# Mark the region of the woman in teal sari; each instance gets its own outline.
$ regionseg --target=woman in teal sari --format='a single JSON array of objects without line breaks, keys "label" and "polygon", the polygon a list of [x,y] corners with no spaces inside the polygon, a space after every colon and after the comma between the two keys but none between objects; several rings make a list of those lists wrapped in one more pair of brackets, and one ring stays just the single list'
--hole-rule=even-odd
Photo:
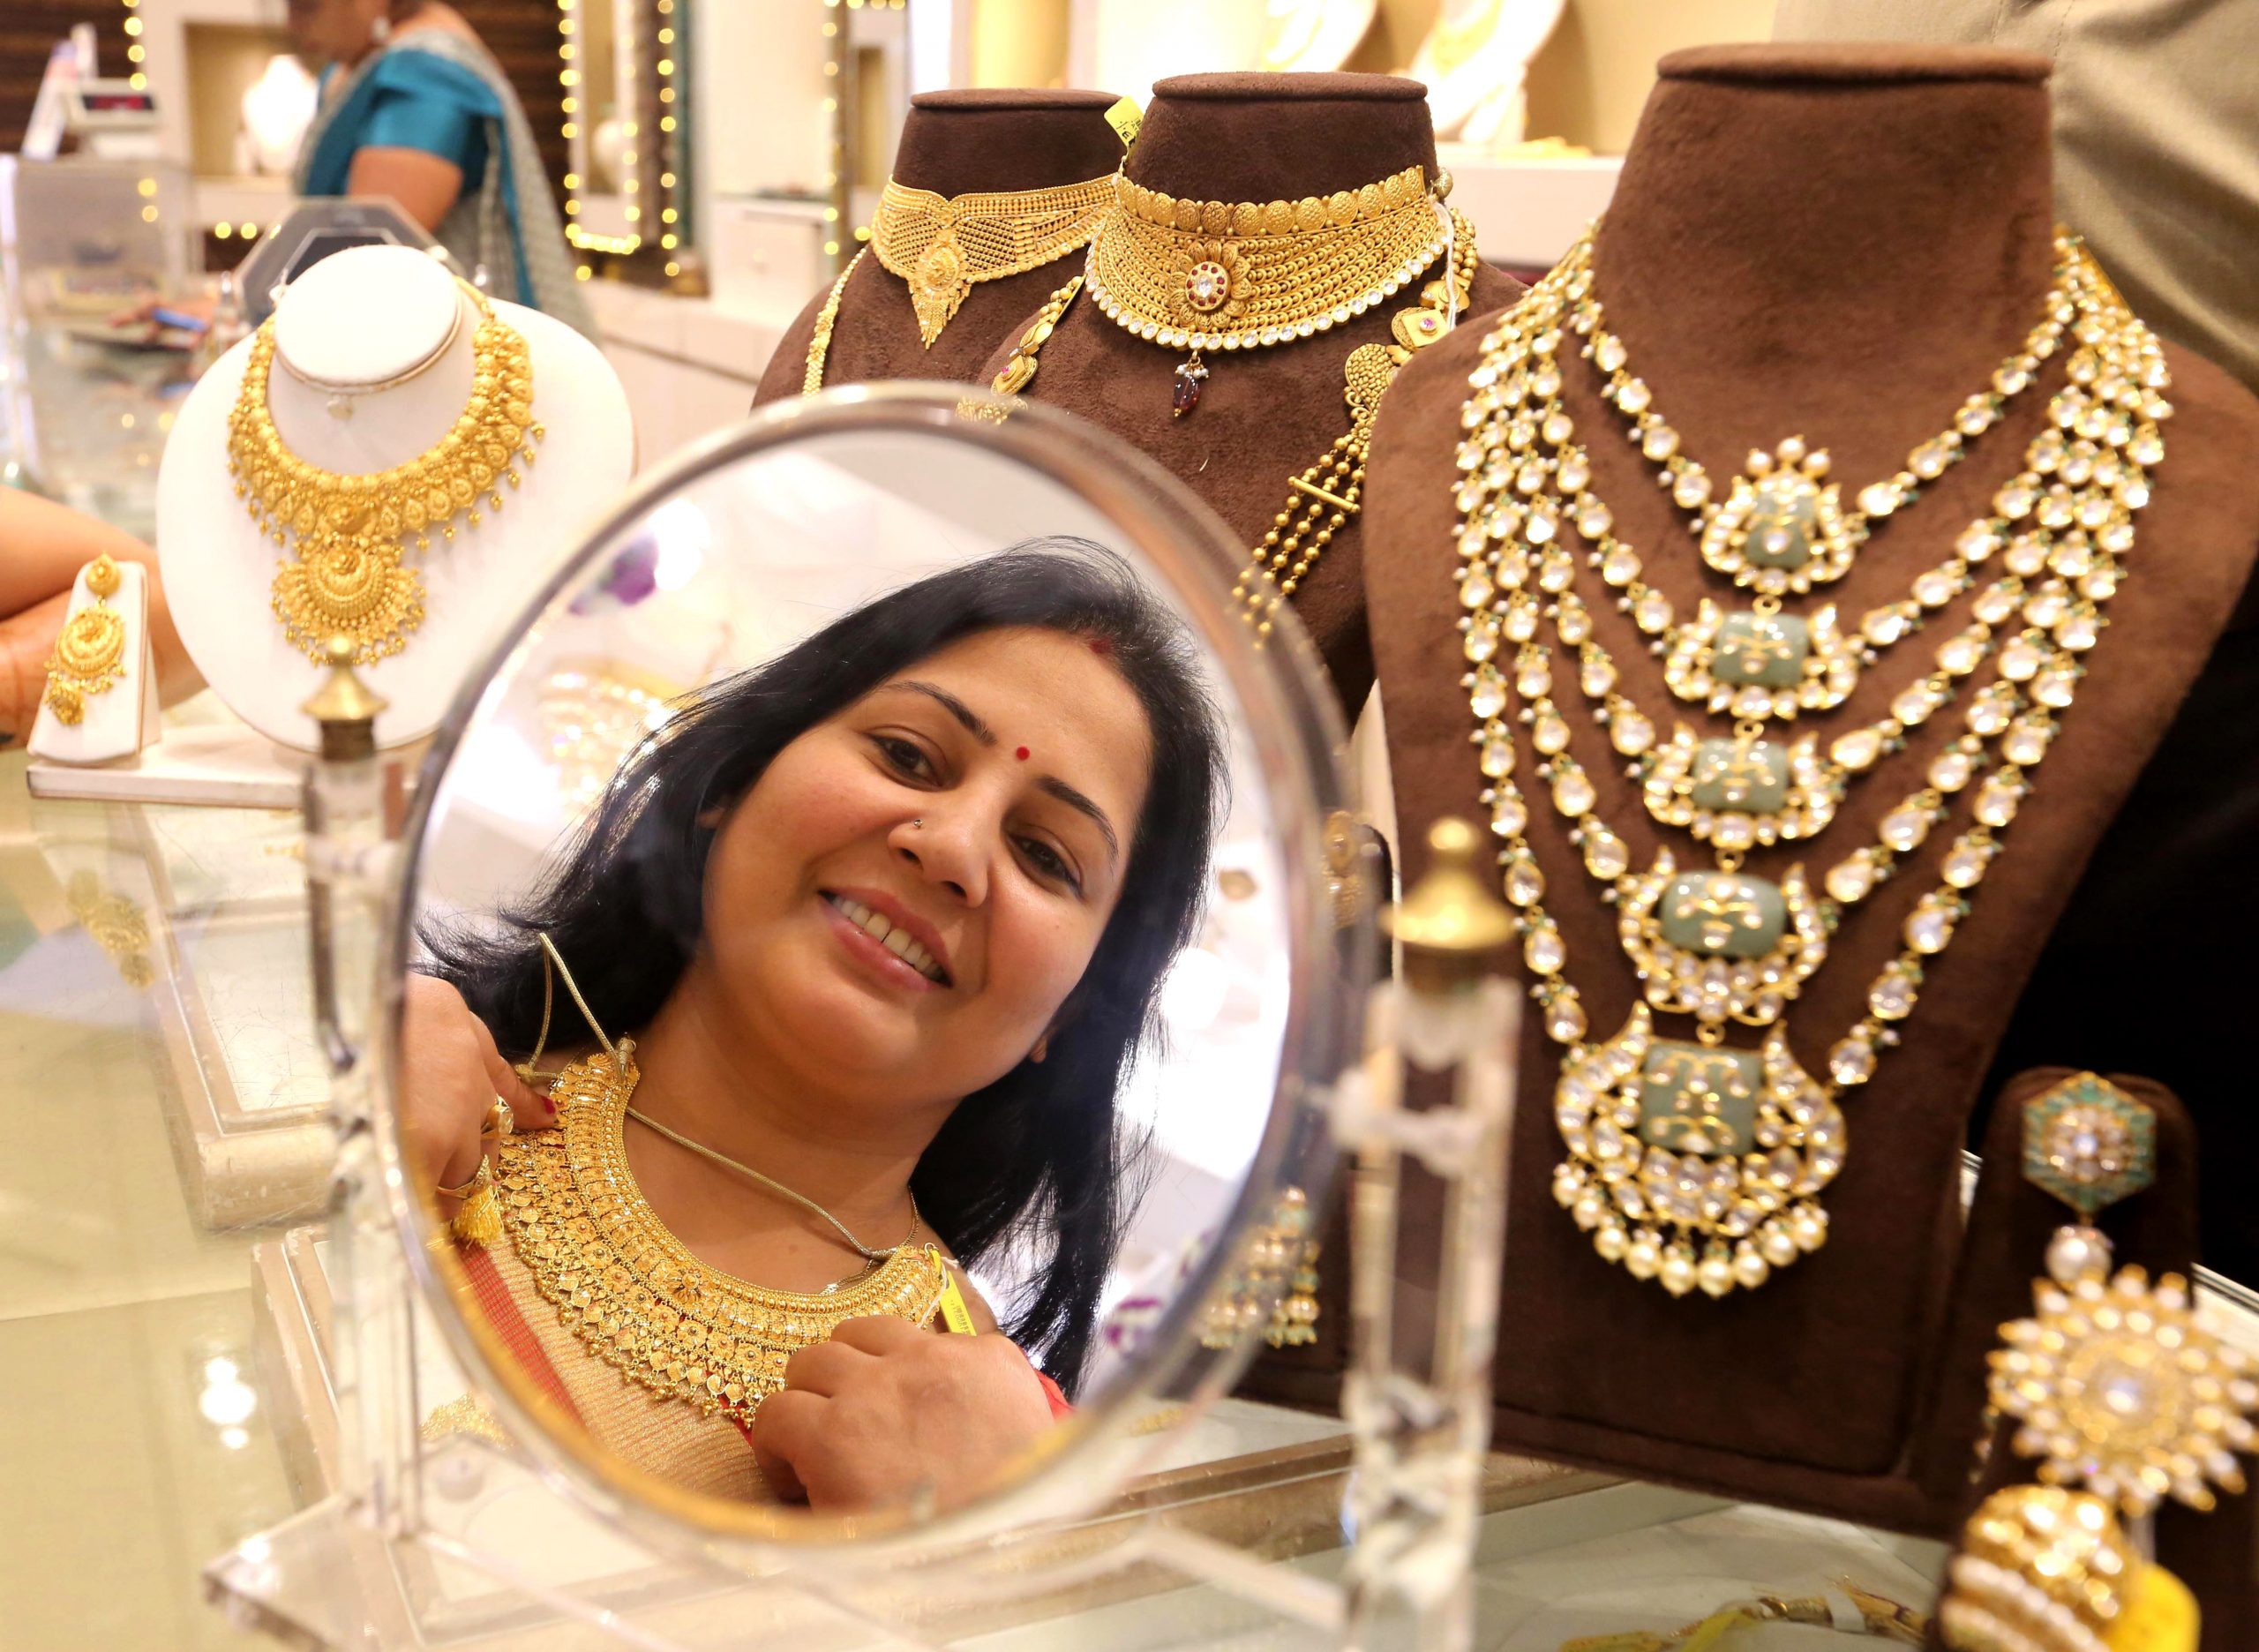
[{"label": "woman in teal sari", "polygon": [[596,331],[575,274],[530,125],[505,75],[460,14],[439,0],[289,0],[287,15],[294,43],[303,56],[326,62],[319,110],[300,150],[294,183],[301,196],[390,196],[437,237],[468,274],[483,270],[490,294],[544,311],[592,337]]}]

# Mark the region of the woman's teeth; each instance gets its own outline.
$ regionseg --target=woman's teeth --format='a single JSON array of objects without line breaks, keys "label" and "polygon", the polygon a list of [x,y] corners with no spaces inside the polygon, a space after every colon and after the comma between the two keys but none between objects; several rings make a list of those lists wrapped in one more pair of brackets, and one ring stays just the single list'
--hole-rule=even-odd
[{"label": "woman's teeth", "polygon": [[862,904],[843,896],[827,893],[826,898],[840,912],[926,978],[942,985],[948,985],[948,978],[930,952],[904,929],[892,925],[888,919]]}]

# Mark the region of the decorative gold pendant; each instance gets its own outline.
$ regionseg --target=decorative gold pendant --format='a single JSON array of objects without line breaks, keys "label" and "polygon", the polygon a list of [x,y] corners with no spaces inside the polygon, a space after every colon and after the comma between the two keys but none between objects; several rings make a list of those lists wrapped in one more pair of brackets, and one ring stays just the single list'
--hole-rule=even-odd
[{"label": "decorative gold pendant", "polygon": [[65,726],[77,726],[83,721],[86,700],[106,691],[122,680],[126,633],[123,616],[106,601],[121,589],[122,574],[107,552],[102,552],[85,571],[86,588],[95,601],[67,620],[44,665],[49,675],[43,698],[51,713]]},{"label": "decorative gold pendant", "polygon": [[951,230],[945,228],[934,244],[918,259],[908,285],[923,344],[929,349],[957,312],[972,286],[964,256]]},{"label": "decorative gold pendant", "polygon": [[1655,1038],[1649,1010],[1640,1004],[1615,1038],[1597,1046],[1579,1046],[1565,1058],[1555,1093],[1555,1122],[1570,1155],[1556,1170],[1552,1191],[1605,1259],[1680,1296],[1695,1288],[1713,1297],[1756,1286],[1825,1242],[1827,1220],[1817,1197],[1842,1169],[1847,1131],[1840,1108],[1800,1067],[1777,1028],[1756,1052]]},{"label": "decorative gold pendant", "polygon": [[1625,952],[1644,980],[1647,1001],[1660,1012],[1689,1014],[1710,1027],[1730,1020],[1752,1026],[1771,1025],[1779,1019],[1828,954],[1827,923],[1800,866],[1790,868],[1778,884],[1736,871],[1680,870],[1668,850],[1659,850],[1648,873],[1620,880],[1618,933]]},{"label": "decorative gold pendant", "polygon": [[1700,544],[1704,560],[1714,569],[1762,594],[1802,593],[1847,574],[1865,536],[1863,521],[1855,525],[1841,509],[1838,486],[1827,482],[1828,455],[1823,451],[1808,450],[1800,437],[1783,440],[1771,455],[1756,450],[1748,454],[1745,475],[1735,477],[1727,499],[1705,524]]},{"label": "decorative gold pendant", "polygon": [[369,664],[399,653],[424,615],[421,574],[401,567],[399,547],[356,535],[340,538],[301,537],[296,558],[278,568],[273,585],[272,605],[290,644],[314,658],[330,637],[342,635],[355,642],[356,664]]},{"label": "decorative gold pendant", "polygon": [[2067,1285],[2051,1280],[2034,1282],[2034,1316],[2002,1326],[2003,1348],[1992,1355],[1991,1399],[1999,1410],[2020,1423],[2011,1445],[2020,1455],[2039,1459],[2039,1477],[2052,1484],[2080,1484],[2138,1518],[2169,1496],[2199,1511],[2215,1506],[2214,1485],[2233,1493],[2245,1490],[2245,1477],[2233,1453],[2257,1444],[2248,1414],[2259,1403],[2248,1355],[2219,1340],[2196,1313],[2186,1280],[2168,1273],[2151,1284],[2143,1268],[2128,1266],[2108,1278],[2097,1267]]}]

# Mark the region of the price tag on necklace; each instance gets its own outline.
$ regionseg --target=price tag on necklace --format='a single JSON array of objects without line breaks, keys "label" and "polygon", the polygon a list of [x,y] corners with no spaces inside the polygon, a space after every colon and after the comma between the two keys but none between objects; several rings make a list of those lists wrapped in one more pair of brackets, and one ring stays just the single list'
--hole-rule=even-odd
[{"label": "price tag on necklace", "polygon": [[947,1260],[937,1250],[934,1254],[941,1280],[940,1311],[949,1333],[971,1335],[978,1333],[967,1304]]}]

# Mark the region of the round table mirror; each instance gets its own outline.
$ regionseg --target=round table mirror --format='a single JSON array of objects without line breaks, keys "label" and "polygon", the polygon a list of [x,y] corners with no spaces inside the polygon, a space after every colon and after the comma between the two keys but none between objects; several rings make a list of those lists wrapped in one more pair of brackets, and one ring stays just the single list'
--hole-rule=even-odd
[{"label": "round table mirror", "polygon": [[426,1448],[461,1432],[514,1442],[568,1491],[764,1544],[958,1532],[1095,1502],[1199,1431],[1201,1410],[1266,1341],[1291,1351],[1312,1340],[1317,1228],[1331,1165],[1322,1099],[1360,1050],[1360,995],[1374,950],[1355,876],[1340,876],[1341,725],[1308,647],[1289,624],[1260,644],[1231,594],[1240,553],[1190,495],[1125,449],[1065,417],[914,387],[842,393],[771,411],[644,480],[537,595],[450,715],[417,784],[391,966],[398,1055],[382,1120],[409,1258],[462,1383],[417,1389]]}]

